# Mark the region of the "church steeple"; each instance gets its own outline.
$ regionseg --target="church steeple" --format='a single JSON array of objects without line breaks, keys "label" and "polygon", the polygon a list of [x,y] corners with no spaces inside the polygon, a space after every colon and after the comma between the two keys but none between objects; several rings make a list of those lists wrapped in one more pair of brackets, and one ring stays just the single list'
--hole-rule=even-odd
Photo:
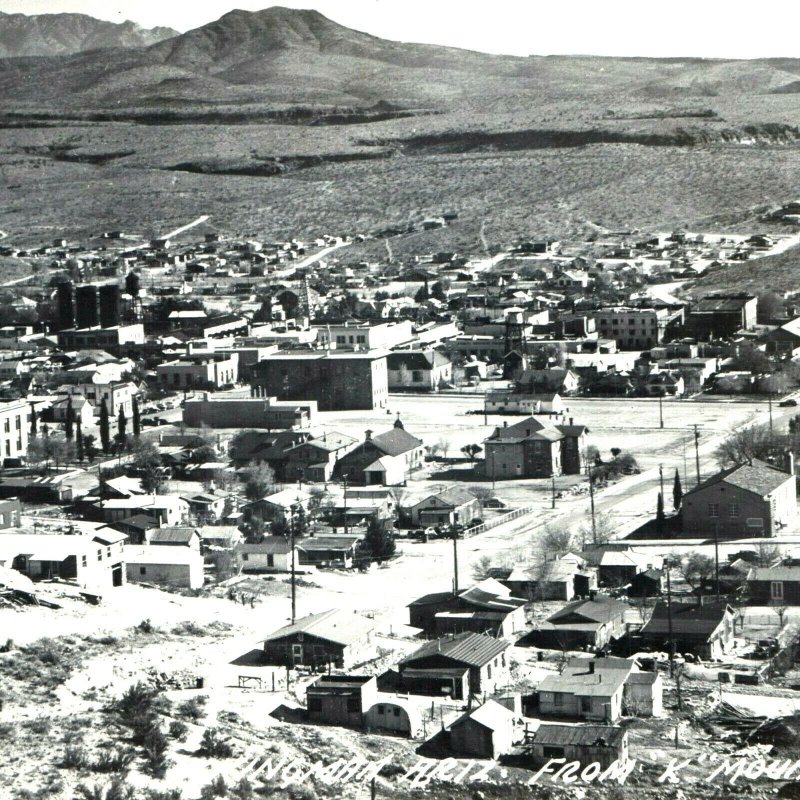
[{"label": "church steeple", "polygon": [[400,418],[399,412],[393,426],[396,429],[403,429],[404,431],[404,426]]}]

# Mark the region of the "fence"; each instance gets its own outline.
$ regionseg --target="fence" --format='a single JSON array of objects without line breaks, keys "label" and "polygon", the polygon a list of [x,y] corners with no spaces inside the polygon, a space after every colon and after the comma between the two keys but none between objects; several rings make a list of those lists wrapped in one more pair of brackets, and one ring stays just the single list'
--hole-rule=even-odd
[{"label": "fence", "polygon": [[469,528],[465,529],[463,534],[465,538],[477,535],[526,514],[531,513],[535,510],[532,506],[526,506],[506,513],[491,520]]}]

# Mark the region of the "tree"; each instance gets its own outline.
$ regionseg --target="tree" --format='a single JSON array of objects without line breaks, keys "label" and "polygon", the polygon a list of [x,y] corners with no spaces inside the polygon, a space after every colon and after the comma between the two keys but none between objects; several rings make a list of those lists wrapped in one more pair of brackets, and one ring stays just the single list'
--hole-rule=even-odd
[{"label": "tree", "polygon": [[479,445],[475,444],[468,444],[460,448],[461,452],[465,454],[470,460],[470,461],[474,462],[475,458],[478,453],[482,452],[483,448]]},{"label": "tree", "polygon": [[80,420],[77,420],[75,440],[76,442],[76,453],[78,461],[82,463],[84,460],[84,439],[82,433]]},{"label": "tree", "polygon": [[447,456],[450,449],[450,440],[442,436],[437,443],[440,451],[445,459],[447,459]]},{"label": "tree", "polygon": [[204,445],[197,448],[192,451],[191,459],[193,463],[201,464],[215,461],[217,458],[217,450],[212,446],[208,445]]},{"label": "tree", "polygon": [[694,589],[702,594],[703,588],[706,582],[711,576],[715,574],[715,561],[711,557],[696,551],[692,551],[684,560],[679,561],[681,573],[685,581]]},{"label": "tree", "polygon": [[126,275],[125,282],[125,291],[133,298],[137,298],[140,293],[140,276],[134,272],[130,272]]},{"label": "tree", "polygon": [[447,302],[448,296],[445,287],[441,281],[436,281],[431,288],[430,296],[442,302]]},{"label": "tree", "polygon": [[83,449],[87,458],[93,460],[98,453],[98,449],[96,445],[96,437],[90,433],[82,437]]},{"label": "tree", "polygon": [[159,724],[155,723],[144,736],[143,747],[147,771],[155,777],[163,777],[165,774],[169,765],[166,755],[169,747],[169,743]]},{"label": "tree", "polygon": [[125,443],[124,442],[126,438],[127,420],[124,409],[121,405],[120,407],[118,417],[118,426],[117,424],[118,431],[117,435],[121,443]]},{"label": "tree", "polygon": [[782,319],[785,315],[785,310],[784,299],[775,292],[769,291],[759,295],[757,303],[758,315],[758,322],[762,324],[770,324],[777,320]]},{"label": "tree", "polygon": [[594,528],[592,525],[591,516],[591,512],[587,512],[585,521],[577,528],[577,535],[578,541],[582,548],[591,545],[599,545],[607,543],[612,539],[615,532],[615,527],[609,515],[602,512],[596,512],[594,519]]},{"label": "tree", "polygon": [[70,395],[68,399],[66,410],[65,429],[65,434],[67,439],[71,440],[74,435],[74,425],[75,419],[72,401],[72,396]]},{"label": "tree", "polygon": [[664,508],[664,500],[662,492],[659,491],[657,497],[656,521],[658,532],[661,533],[663,529],[663,525],[665,517]]},{"label": "tree", "polygon": [[139,437],[141,430],[140,409],[138,399],[135,395],[132,399],[132,430],[134,437]]},{"label": "tree", "polygon": [[546,557],[557,557],[562,555],[569,551],[572,545],[572,535],[569,530],[557,528],[549,524],[544,527],[540,542],[540,546]]},{"label": "tree", "polygon": [[467,490],[480,501],[481,505],[485,506],[487,502],[495,497],[495,491],[489,487],[480,485],[472,485],[467,487]]},{"label": "tree", "polygon": [[368,524],[367,531],[362,543],[362,552],[374,559],[383,559],[388,558],[394,555],[396,547],[392,531],[385,526],[383,522],[373,517]]},{"label": "tree", "polygon": [[491,577],[492,571],[492,558],[487,555],[482,555],[475,563],[472,568],[472,576],[474,581],[479,582]]},{"label": "tree", "polygon": [[732,432],[730,436],[716,449],[715,455],[720,466],[725,467],[750,461],[754,459],[767,459],[775,449],[780,446],[780,441],[775,435],[770,433],[769,427],[765,425],[751,425]]},{"label": "tree", "polygon": [[108,410],[105,397],[101,400],[99,425],[101,441],[101,446],[104,453],[108,454],[110,450],[110,435]]},{"label": "tree", "polygon": [[35,404],[31,402],[30,425],[30,438],[33,438],[37,436],[37,414]]},{"label": "tree", "polygon": [[683,492],[679,472],[676,467],[673,488],[673,506],[676,512],[680,509],[682,500]]},{"label": "tree", "polygon": [[427,279],[422,287],[421,286],[414,296],[415,301],[420,304],[426,302],[430,297],[430,292],[428,286]]},{"label": "tree", "polygon": [[132,465],[140,479],[145,493],[158,494],[163,485],[164,480],[159,469],[161,465],[161,456],[157,447],[151,443],[145,443],[138,439],[135,445]]},{"label": "tree", "polygon": [[252,462],[242,473],[245,484],[245,495],[248,499],[253,501],[258,500],[264,497],[274,488],[275,482],[275,476],[273,470],[268,464]]}]

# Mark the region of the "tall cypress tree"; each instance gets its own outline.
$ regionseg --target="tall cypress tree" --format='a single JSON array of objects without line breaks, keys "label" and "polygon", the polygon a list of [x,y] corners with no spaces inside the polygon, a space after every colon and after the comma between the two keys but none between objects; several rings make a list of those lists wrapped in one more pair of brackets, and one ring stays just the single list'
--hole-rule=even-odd
[{"label": "tall cypress tree", "polygon": [[108,410],[105,398],[103,398],[101,402],[100,411],[100,417],[99,424],[102,450],[106,454],[110,451],[110,440],[109,417]]},{"label": "tall cypress tree", "polygon": [[680,509],[683,495],[682,487],[678,469],[676,467],[673,488],[673,504],[676,511]]},{"label": "tall cypress tree", "polygon": [[76,454],[78,461],[82,463],[84,459],[84,450],[83,435],[82,435],[80,419],[78,419],[76,425]]},{"label": "tall cypress tree", "polygon": [[657,511],[656,515],[657,529],[658,533],[661,534],[663,530],[663,526],[665,517],[664,512],[664,501],[663,494],[659,491],[657,498]]},{"label": "tall cypress tree", "polygon": [[74,425],[75,417],[72,402],[72,396],[69,396],[66,409],[65,428],[65,435],[68,440],[72,440],[74,435]]},{"label": "tall cypress tree", "polygon": [[141,429],[140,412],[138,401],[138,399],[135,395],[132,400],[132,430],[134,437],[139,437]]},{"label": "tall cypress tree", "polygon": [[30,426],[30,438],[36,438],[38,433],[37,428],[37,415],[35,405],[34,403],[31,403]]},{"label": "tall cypress tree", "polygon": [[118,421],[118,437],[123,444],[126,436],[127,420],[122,405],[119,410]]}]

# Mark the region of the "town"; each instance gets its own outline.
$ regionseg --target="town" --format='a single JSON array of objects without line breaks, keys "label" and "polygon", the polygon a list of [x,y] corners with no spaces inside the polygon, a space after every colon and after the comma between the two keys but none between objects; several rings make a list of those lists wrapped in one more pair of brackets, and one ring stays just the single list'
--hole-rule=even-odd
[{"label": "town", "polygon": [[[218,229],[207,215],[158,238],[107,230],[86,241],[0,242],[0,255],[24,274],[0,286],[0,738],[10,753],[24,749],[33,760],[5,759],[0,776],[36,799],[96,787],[96,797],[120,798],[125,779],[157,800],[270,794],[294,782],[291,797],[403,795],[416,769],[430,785],[478,781],[523,787],[536,783],[629,781],[644,793],[662,783],[673,759],[683,762],[682,780],[730,779],[700,758],[794,760],[800,712],[800,535],[795,458],[800,452],[800,293],[695,292],[696,280],[797,246],[798,203],[788,202],[765,218],[765,233],[650,232],[601,230],[585,241],[523,239],[473,253],[440,252],[394,257],[394,245],[417,232],[460,225],[449,209],[381,232],[322,233],[312,241],[266,241]],[[277,763],[305,778],[281,784]],[[360,767],[325,781],[352,758]],[[797,787],[786,768],[772,782]]]}]

